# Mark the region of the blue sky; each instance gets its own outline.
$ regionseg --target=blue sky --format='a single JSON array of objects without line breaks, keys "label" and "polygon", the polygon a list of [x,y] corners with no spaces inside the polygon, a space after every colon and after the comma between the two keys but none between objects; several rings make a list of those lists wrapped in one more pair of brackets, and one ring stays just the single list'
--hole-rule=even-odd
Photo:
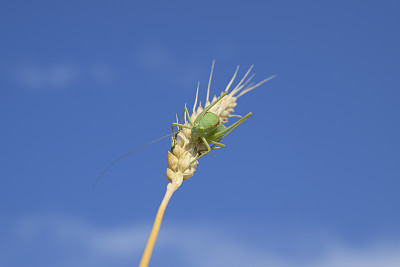
[{"label": "blue sky", "polygon": [[146,2],[124,1],[10,1],[0,5],[0,121],[1,125],[0,182],[0,249],[7,253],[0,261],[1,266],[134,266],[138,263],[166,185],[165,171],[169,140],[165,139],[122,160],[105,175],[93,192],[91,187],[96,177],[108,163],[128,151],[169,133],[176,114],[183,112],[184,104],[193,105],[196,85],[200,81],[200,98],[204,101],[212,59],[216,60],[211,94],[218,94],[226,87],[238,64],[241,77],[253,63],[256,82],[277,73],[276,78],[239,99],[236,114],[254,114],[223,141],[227,147],[215,152],[215,157],[203,157],[194,177],[185,182],[175,194],[167,210],[150,266],[185,266],[339,266],[400,266],[400,260],[400,180],[399,71],[400,67],[399,6],[398,1],[256,1]]}]

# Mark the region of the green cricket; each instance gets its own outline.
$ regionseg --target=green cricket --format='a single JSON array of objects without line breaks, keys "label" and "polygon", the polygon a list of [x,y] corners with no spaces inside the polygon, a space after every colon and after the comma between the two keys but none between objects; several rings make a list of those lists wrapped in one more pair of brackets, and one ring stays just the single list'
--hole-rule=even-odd
[{"label": "green cricket", "polygon": [[[189,113],[185,106],[182,116],[181,123],[172,123],[172,127],[174,142],[172,150],[175,145],[175,130],[174,126],[177,126],[179,132],[179,127],[186,128],[191,130],[191,138],[194,140],[201,140],[205,145],[207,150],[199,155],[196,159],[191,162],[191,164],[200,158],[207,154],[212,150],[219,149],[225,147],[225,145],[219,142],[238,126],[251,116],[253,114],[250,112],[239,120],[228,127],[224,126],[220,121],[219,117],[215,113],[209,112],[210,109],[229,93],[226,90],[224,93],[202,111],[196,118],[194,122],[191,121]],[[182,124],[182,120],[186,113],[189,122],[189,126]],[[211,148],[209,144],[213,145]]]},{"label": "green cricket", "polygon": [[[220,121],[219,117],[215,113],[209,112],[210,109],[229,93],[226,90],[224,93],[202,111],[196,118],[194,122],[191,121],[189,113],[185,106],[182,116],[181,123],[172,123],[172,129],[173,133],[155,140],[129,152],[118,158],[108,165],[97,178],[92,187],[94,189],[99,180],[107,171],[111,167],[117,162],[128,155],[146,146],[172,135],[174,140],[174,144],[171,149],[172,151],[176,143],[176,134],[174,126],[178,127],[178,132],[180,131],[179,127],[190,129],[192,140],[200,140],[206,147],[206,151],[200,151],[198,157],[189,164],[192,164],[200,158],[207,154],[212,150],[223,148],[225,145],[219,142],[238,126],[253,114],[250,112],[239,120],[228,127],[224,126]],[[185,113],[189,122],[189,126],[182,124]],[[211,148],[209,144],[212,144]]]}]

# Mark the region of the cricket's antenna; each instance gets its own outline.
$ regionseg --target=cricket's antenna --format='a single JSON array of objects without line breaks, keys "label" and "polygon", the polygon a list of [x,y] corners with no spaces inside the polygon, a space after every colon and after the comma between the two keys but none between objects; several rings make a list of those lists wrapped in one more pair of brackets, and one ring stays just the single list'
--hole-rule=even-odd
[{"label": "cricket's antenna", "polygon": [[107,171],[110,168],[117,162],[123,158],[136,151],[147,146],[165,138],[174,134],[172,133],[157,139],[148,143],[125,154],[121,156],[108,165],[97,178],[94,183],[92,187],[92,190],[94,190],[96,185],[99,180]]}]

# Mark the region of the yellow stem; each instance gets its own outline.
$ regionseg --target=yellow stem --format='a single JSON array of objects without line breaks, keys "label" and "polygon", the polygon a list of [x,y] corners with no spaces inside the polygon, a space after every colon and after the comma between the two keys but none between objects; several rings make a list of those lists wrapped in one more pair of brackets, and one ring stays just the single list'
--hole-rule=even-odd
[{"label": "yellow stem", "polygon": [[153,226],[152,230],[147,243],[144,251],[142,257],[139,267],[147,267],[149,263],[155,242],[158,235],[163,216],[168,203],[171,197],[178,187],[178,185],[174,183],[169,183],[171,184],[168,184],[166,192],[158,210]]}]

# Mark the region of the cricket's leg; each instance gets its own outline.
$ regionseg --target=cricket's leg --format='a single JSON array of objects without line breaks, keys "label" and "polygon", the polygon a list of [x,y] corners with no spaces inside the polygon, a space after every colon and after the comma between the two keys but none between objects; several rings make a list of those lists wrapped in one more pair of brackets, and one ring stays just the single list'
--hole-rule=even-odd
[{"label": "cricket's leg", "polygon": [[195,123],[199,121],[204,115],[206,113],[217,103],[224,97],[229,93],[226,91],[222,93],[220,97],[219,97],[213,102],[208,106],[199,114],[198,115],[195,121]]},{"label": "cricket's leg", "polygon": [[183,119],[186,111],[187,114],[187,110],[185,106],[184,112],[182,114],[181,121],[180,125],[179,123],[172,123],[172,126],[171,126],[173,133],[174,144],[172,150],[175,147],[176,143],[175,137],[176,135],[174,126],[177,126],[178,127],[178,131],[179,133],[180,129],[179,127],[183,128],[187,128],[191,129],[191,128],[182,124],[183,123]]},{"label": "cricket's leg", "polygon": [[220,147],[214,147],[214,146],[210,149],[213,150],[223,148],[225,147],[225,145],[221,143],[214,141],[210,141],[208,142],[214,145],[218,145]]},{"label": "cricket's leg", "polygon": [[207,141],[204,137],[201,137],[201,139],[206,146],[207,150],[207,151],[203,153],[198,157],[190,163],[190,165],[192,164],[203,156],[207,154],[211,151],[211,149]]},{"label": "cricket's leg", "polygon": [[189,127],[185,125],[183,125],[183,121],[185,113],[189,116],[189,114],[187,109],[185,105],[184,112],[183,111],[180,124],[178,123],[172,123],[172,127],[173,137],[174,143],[171,150],[175,147],[176,143],[175,135],[176,136],[174,125],[178,127],[178,131],[179,133],[180,129],[179,127],[184,128],[190,129],[194,126],[193,125],[191,122],[190,117],[189,118],[189,122],[191,126],[192,127]]},{"label": "cricket's leg", "polygon": [[[175,140],[175,133],[176,135],[174,127],[175,126],[183,128],[190,129],[190,131],[193,127],[193,125],[190,119],[190,116],[189,118],[189,122],[190,126],[189,126],[182,124],[184,114],[185,114],[186,111],[188,117],[189,115],[187,108],[185,106],[185,108],[184,112],[182,116],[181,123],[172,123],[172,129],[174,138]],[[180,130],[178,127],[178,131]]]},{"label": "cricket's leg", "polygon": [[[193,129],[189,126],[177,123],[172,123],[172,127],[171,125],[172,129],[174,138],[175,140],[175,133],[176,135],[174,127],[175,126],[188,129]],[[179,130],[178,131],[179,133]]]},{"label": "cricket's leg", "polygon": [[[191,164],[195,161],[202,157],[203,156],[207,154],[212,150],[223,148],[225,147],[225,145],[221,143],[214,141],[208,141],[203,137],[201,138],[203,142],[206,146],[207,147],[207,151],[203,153],[193,161],[189,164]],[[220,147],[211,148],[208,143],[208,142],[214,145],[218,145]]]},{"label": "cricket's leg", "polygon": [[233,124],[225,129],[225,130],[215,135],[216,139],[222,139],[226,136],[237,127],[247,119],[251,116],[252,116],[252,113],[250,112],[238,121]]},{"label": "cricket's leg", "polygon": [[[175,139],[176,134],[174,126],[180,127],[183,128],[192,129],[192,128],[186,125],[181,124],[177,123],[172,123],[172,126],[171,126],[173,133],[173,144],[171,148],[171,151],[175,148],[176,144],[176,137]],[[178,131],[179,133],[179,129],[178,127]]]},{"label": "cricket's leg", "polygon": [[[181,119],[180,124],[183,124],[183,122],[185,114],[186,114],[186,117],[187,115],[189,121],[189,125],[190,125],[192,129],[193,125],[193,124],[190,118],[189,113],[186,106],[185,105],[184,111],[183,111]],[[179,132],[179,127],[178,130]]]},{"label": "cricket's leg", "polygon": [[[184,112],[186,113],[187,117],[188,120],[191,127],[192,129],[194,125],[193,122],[192,122],[187,108],[185,106]],[[183,120],[183,115],[182,118]]]}]

